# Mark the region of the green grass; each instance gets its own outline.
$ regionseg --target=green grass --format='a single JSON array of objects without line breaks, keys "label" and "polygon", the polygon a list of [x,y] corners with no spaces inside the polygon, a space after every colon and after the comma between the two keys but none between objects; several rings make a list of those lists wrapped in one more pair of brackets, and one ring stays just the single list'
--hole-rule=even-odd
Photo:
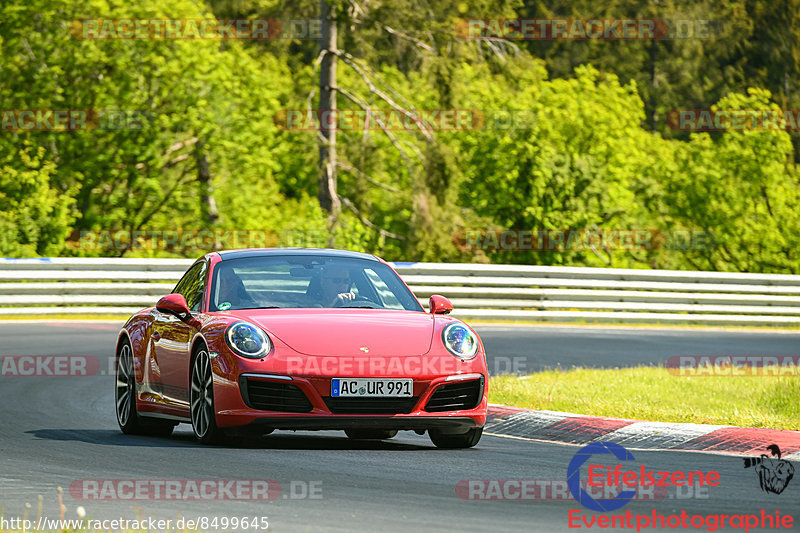
[{"label": "green grass", "polygon": [[652,421],[705,423],[752,427],[800,430],[800,377],[683,377],[672,375],[664,367],[636,367],[619,369],[593,369],[549,370],[525,376],[501,375],[490,379],[489,402],[532,409],[562,411],[585,415],[627,418]]}]

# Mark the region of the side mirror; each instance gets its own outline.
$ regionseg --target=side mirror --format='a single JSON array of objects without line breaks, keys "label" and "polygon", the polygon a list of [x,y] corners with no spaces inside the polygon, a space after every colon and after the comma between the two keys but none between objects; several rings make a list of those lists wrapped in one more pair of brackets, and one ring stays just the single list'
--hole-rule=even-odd
[{"label": "side mirror", "polygon": [[160,312],[173,315],[180,319],[181,321],[189,323],[195,320],[192,316],[185,299],[183,295],[175,293],[164,296],[160,299],[156,305],[156,309]]},{"label": "side mirror", "polygon": [[439,295],[432,295],[429,300],[429,309],[432,314],[449,314],[453,309],[453,305],[450,300],[443,296]]}]

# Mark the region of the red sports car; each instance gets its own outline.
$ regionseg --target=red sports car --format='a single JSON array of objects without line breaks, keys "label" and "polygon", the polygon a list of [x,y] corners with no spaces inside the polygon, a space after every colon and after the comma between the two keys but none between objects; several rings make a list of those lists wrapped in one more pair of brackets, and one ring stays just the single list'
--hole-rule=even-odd
[{"label": "red sports car", "polygon": [[425,313],[418,300],[390,265],[373,255],[339,250],[307,249],[252,249],[210,253],[193,263],[171,293],[130,318],[120,332],[116,348],[116,414],[123,433],[169,435],[179,422],[191,423],[197,439],[204,443],[216,442],[225,434],[266,434],[276,429],[307,430],[343,430],[353,439],[388,439],[400,430],[427,431],[436,447],[467,448],[478,443],[487,417],[487,366],[482,341],[470,327],[449,315],[453,304],[438,294],[430,297],[430,313]]}]

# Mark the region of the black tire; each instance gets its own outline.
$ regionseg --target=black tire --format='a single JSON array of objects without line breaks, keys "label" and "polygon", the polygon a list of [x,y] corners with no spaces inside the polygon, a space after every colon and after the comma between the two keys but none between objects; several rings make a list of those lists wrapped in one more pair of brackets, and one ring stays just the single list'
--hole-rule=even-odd
[{"label": "black tire", "polygon": [[216,424],[213,391],[213,376],[208,351],[205,346],[200,346],[196,351],[192,360],[190,376],[190,413],[194,434],[198,441],[204,444],[212,444],[220,442],[224,436],[223,432]]},{"label": "black tire", "polygon": [[351,429],[346,429],[345,432],[348,437],[352,439],[363,440],[381,440],[390,439],[397,435],[397,430],[376,429],[362,428],[355,428]]},{"label": "black tire", "polygon": [[428,431],[431,440],[436,447],[452,449],[461,448],[470,448],[475,446],[479,441],[482,435],[483,428],[473,428],[462,434],[444,434],[439,430],[432,429]]},{"label": "black tire", "polygon": [[127,338],[121,342],[117,355],[115,398],[115,409],[119,426],[123,433],[133,435],[170,436],[176,424],[175,422],[146,418],[139,414],[136,407],[136,382],[134,372],[132,349]]}]

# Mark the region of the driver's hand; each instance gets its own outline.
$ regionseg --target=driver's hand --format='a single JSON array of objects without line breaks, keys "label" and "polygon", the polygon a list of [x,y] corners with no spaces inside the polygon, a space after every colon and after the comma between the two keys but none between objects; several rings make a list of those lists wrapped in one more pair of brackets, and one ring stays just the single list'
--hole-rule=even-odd
[{"label": "driver's hand", "polygon": [[352,292],[348,292],[344,293],[339,293],[334,299],[333,306],[340,306],[344,305],[348,302],[355,301],[356,295]]}]

